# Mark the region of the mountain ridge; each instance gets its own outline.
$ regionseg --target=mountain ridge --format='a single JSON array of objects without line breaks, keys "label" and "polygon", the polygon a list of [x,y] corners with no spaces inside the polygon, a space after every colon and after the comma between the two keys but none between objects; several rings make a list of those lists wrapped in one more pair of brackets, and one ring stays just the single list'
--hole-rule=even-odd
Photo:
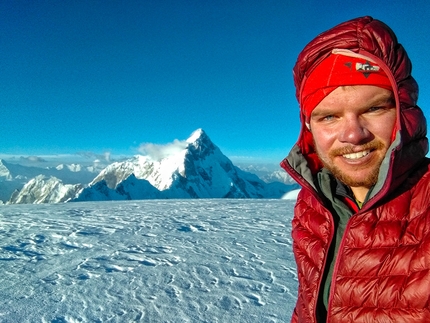
[{"label": "mountain ridge", "polygon": [[138,155],[124,161],[111,163],[96,175],[87,186],[82,184],[72,186],[68,183],[64,183],[59,179],[50,181],[45,177],[35,177],[20,190],[15,192],[6,204],[23,203],[51,203],[102,200],[112,200],[184,198],[281,198],[285,193],[298,187],[297,184],[286,184],[279,182],[267,183],[256,175],[245,171],[234,165],[211,140],[203,129],[196,129],[187,140],[180,143],[179,148],[168,154],[162,154],[160,158]]}]

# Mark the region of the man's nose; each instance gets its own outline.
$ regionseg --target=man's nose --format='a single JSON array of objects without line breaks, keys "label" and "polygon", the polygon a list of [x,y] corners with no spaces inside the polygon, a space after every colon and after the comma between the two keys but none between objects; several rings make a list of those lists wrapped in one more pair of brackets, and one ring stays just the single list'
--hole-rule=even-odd
[{"label": "man's nose", "polygon": [[349,117],[344,119],[339,134],[339,139],[341,142],[348,143],[356,145],[359,145],[369,141],[369,138],[371,138],[371,133],[368,129],[365,123],[359,117],[355,116],[353,117]]}]

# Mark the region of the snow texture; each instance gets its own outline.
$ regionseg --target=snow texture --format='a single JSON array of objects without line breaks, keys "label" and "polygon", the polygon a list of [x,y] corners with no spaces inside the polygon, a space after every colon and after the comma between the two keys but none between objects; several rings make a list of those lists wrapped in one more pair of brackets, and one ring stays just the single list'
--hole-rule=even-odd
[{"label": "snow texture", "polygon": [[1,232],[0,265],[2,274],[0,280],[0,322],[167,322],[247,322],[289,322],[296,298],[297,278],[291,245],[290,226],[294,201],[283,200],[231,199],[182,200],[161,200],[90,202],[59,204],[38,204],[5,205],[0,207],[0,228]]}]

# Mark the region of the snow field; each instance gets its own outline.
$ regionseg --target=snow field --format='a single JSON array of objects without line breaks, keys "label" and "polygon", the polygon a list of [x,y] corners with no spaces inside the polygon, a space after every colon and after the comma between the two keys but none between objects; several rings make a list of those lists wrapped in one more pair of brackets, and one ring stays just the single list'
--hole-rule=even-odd
[{"label": "snow field", "polygon": [[286,200],[240,200],[208,199],[204,200],[156,200],[113,202],[92,202],[34,205],[6,205],[0,207],[0,271],[0,322],[212,322],[289,322],[295,301],[297,280],[291,247],[290,226],[294,201]]}]

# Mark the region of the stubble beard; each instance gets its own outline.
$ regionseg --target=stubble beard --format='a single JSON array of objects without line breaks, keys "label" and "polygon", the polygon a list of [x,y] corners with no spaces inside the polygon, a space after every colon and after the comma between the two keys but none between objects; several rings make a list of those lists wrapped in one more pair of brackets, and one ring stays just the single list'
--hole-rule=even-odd
[{"label": "stubble beard", "polygon": [[[362,145],[362,149],[364,150],[371,149],[369,150],[380,151],[384,153],[379,157],[379,160],[375,161],[370,165],[351,167],[350,171],[346,172],[332,162],[335,158],[353,152],[352,147],[347,147],[333,150],[329,153],[327,158],[323,158],[317,150],[317,153],[324,167],[330,171],[334,176],[346,185],[350,187],[363,187],[370,188],[376,184],[378,180],[379,172],[381,165],[387,149],[383,143],[379,141],[374,141],[369,143]],[[348,174],[358,172],[363,170],[368,168],[369,172],[364,178],[356,178]]]}]

